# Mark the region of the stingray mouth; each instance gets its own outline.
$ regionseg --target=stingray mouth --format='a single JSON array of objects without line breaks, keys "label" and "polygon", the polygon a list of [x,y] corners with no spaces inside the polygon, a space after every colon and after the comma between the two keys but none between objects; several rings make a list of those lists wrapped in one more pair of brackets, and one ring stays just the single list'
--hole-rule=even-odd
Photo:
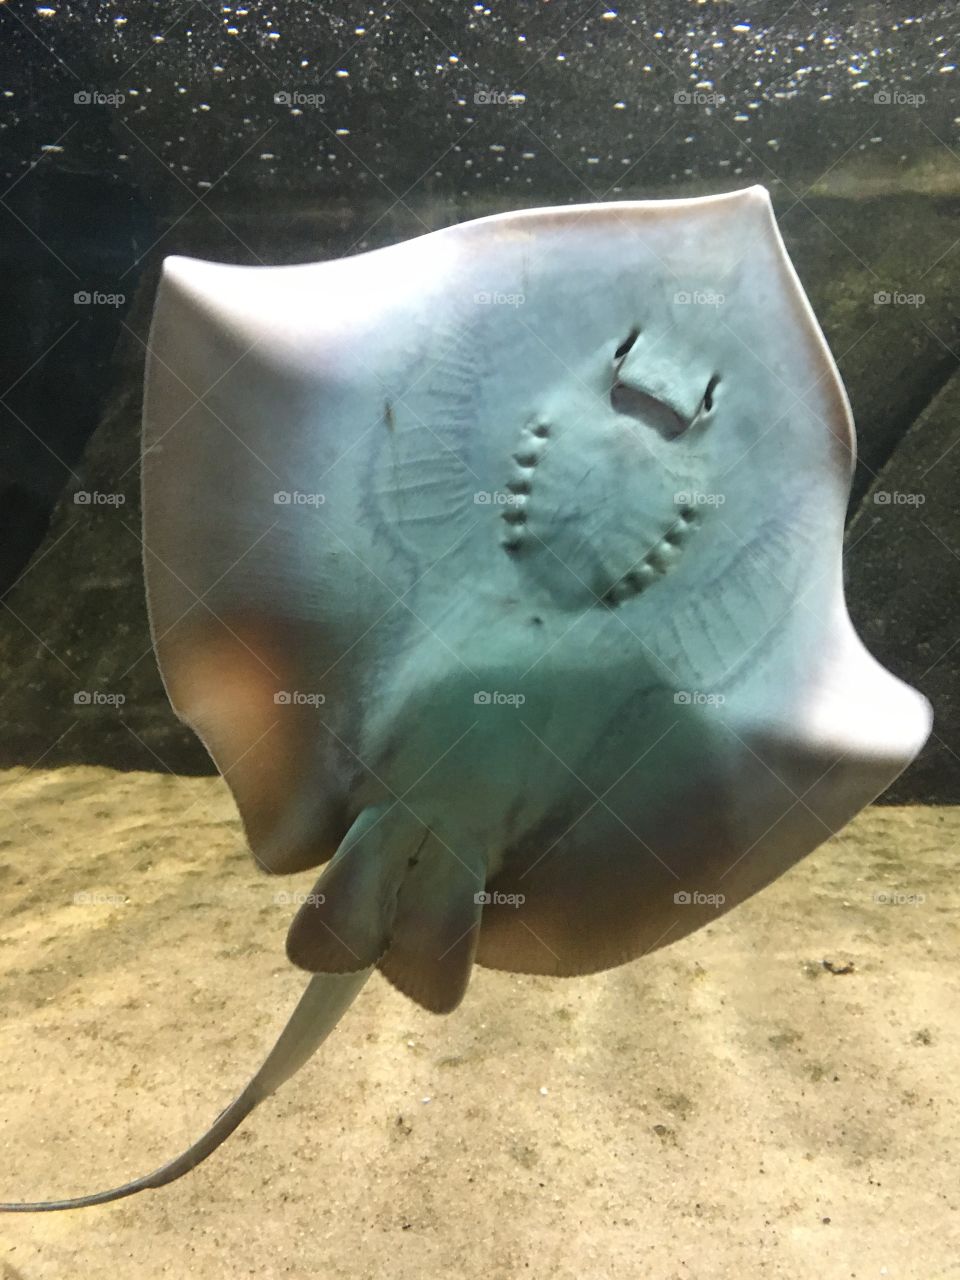
[{"label": "stingray mouth", "polygon": [[721,380],[718,372],[712,374],[698,399],[687,379],[669,390],[663,378],[657,379],[655,388],[645,385],[642,362],[639,368],[630,368],[630,358],[641,332],[640,327],[634,327],[613,353],[612,381],[609,393],[610,406],[617,415],[631,419],[644,429],[652,431],[666,441],[675,441],[712,413],[715,392]]},{"label": "stingray mouth", "polygon": [[699,514],[694,507],[685,505],[680,507],[678,515],[641,559],[603,591],[599,598],[601,603],[609,607],[615,607],[639,595],[667,576],[678,564],[691,535],[699,524]]},{"label": "stingray mouth", "polygon": [[643,427],[654,432],[663,440],[675,441],[712,412],[716,389],[720,381],[718,373],[711,376],[698,403],[685,410],[680,404],[665,399],[646,390],[642,387],[622,381],[617,373],[610,392],[610,404],[613,411],[621,416],[630,418]]}]

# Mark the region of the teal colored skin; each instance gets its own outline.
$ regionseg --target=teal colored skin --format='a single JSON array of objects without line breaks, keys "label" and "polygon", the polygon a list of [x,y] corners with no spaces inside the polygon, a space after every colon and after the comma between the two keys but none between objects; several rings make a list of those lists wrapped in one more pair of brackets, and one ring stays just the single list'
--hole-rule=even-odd
[{"label": "teal colored skin", "polygon": [[754,893],[837,830],[910,762],[930,732],[930,707],[865,653],[842,599],[841,541],[854,449],[850,411],[834,365],[779,237],[766,192],[754,189],[706,199],[537,210],[485,219],[352,259],[292,268],[242,268],[168,259],[151,332],[144,412],[144,561],[155,650],[173,705],[206,743],[234,794],[254,856],[272,874],[327,864],[289,929],[288,955],[314,975],[282,1038],[250,1085],[191,1149],[149,1177],[91,1197],[2,1208],[43,1209],[98,1203],[173,1180],[207,1156],[326,1036],[374,967],[424,1007],[447,1012],[462,999],[473,964],[562,976],[616,966],[685,935]]}]

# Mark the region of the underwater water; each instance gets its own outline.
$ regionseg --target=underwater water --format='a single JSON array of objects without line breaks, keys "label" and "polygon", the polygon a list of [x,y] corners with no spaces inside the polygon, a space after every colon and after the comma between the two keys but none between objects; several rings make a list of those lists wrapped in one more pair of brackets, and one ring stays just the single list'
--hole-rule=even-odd
[{"label": "underwater water", "polygon": [[[663,949],[637,945],[633,962],[572,978],[476,967],[462,1006],[440,1019],[375,974],[319,1055],[200,1167],[176,1183],[102,1208],[0,1218],[0,1276],[369,1276],[882,1277],[936,1280],[959,1273],[956,1154],[958,761],[960,328],[960,20],[954,5],[743,3],[407,3],[230,4],[0,3],[0,334],[0,1202],[82,1195],[148,1172],[194,1141],[261,1063],[305,985],[283,950],[288,924],[314,888],[315,869],[267,879],[251,856],[237,804],[197,734],[174,715],[160,675],[146,608],[139,449],[145,366],[163,259],[172,254],[252,267],[312,263],[364,253],[484,216],[545,207],[696,198],[760,185],[847,391],[857,432],[842,562],[847,608],[869,653],[933,705],[933,729],[922,750],[876,801],[764,891]],[[497,335],[611,312],[630,263],[608,263],[571,306],[558,254],[559,305],[545,319],[519,291],[485,296],[481,332]],[[186,453],[162,479],[165,494],[190,494],[186,557],[222,550]],[[648,297],[668,296],[706,332],[730,333],[723,294],[683,290],[652,269]],[[374,287],[333,326],[373,359],[395,334],[363,327],[382,299]],[[228,443],[208,479],[211,511],[242,503],[237,451]],[[259,751],[253,732],[244,740],[267,793],[280,796],[301,762]],[[371,657],[367,704],[388,707],[390,648]],[[233,713],[245,691],[214,663],[201,683]],[[771,332],[787,323],[769,272],[752,290]],[[282,398],[268,401],[264,441],[275,467],[285,422]],[[681,387],[701,348],[666,343],[664,362]],[[666,391],[654,445],[669,451],[677,410]],[[708,265],[721,241],[698,233],[683,250]],[[621,772],[602,769],[609,732],[598,735],[595,797]],[[801,514],[827,529],[827,480]],[[477,389],[484,405],[510,380],[498,365]],[[774,382],[762,406],[774,425],[789,405]],[[362,600],[362,580],[345,573],[332,594]],[[510,772],[489,753],[473,765],[478,779]],[[546,773],[522,763],[525,794],[546,786]],[[429,349],[430,317],[419,316],[408,337]],[[830,384],[830,366],[818,364],[802,393]],[[600,676],[583,691],[583,719],[600,700]],[[696,803],[670,811],[674,828],[692,820]],[[392,406],[377,429],[404,435]],[[759,253],[761,236],[744,236],[743,260]],[[638,334],[617,328],[627,362]],[[704,376],[696,415],[718,388]]]}]

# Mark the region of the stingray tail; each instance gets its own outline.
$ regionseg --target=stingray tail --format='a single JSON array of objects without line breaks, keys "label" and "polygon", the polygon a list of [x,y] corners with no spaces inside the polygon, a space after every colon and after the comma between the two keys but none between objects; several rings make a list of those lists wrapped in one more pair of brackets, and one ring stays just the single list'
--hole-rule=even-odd
[{"label": "stingray tail", "polygon": [[483,901],[484,867],[469,862],[399,802],[391,807],[364,809],[292,922],[287,943],[291,960],[315,974],[264,1063],[239,1096],[217,1118],[204,1135],[183,1153],[151,1173],[112,1189],[70,1199],[24,1203],[0,1203],[0,1212],[54,1211],[106,1203],[173,1182],[197,1166],[222,1144],[254,1108],[301,1068],[336,1025],[377,964],[392,984],[430,1010],[447,1013],[459,1003],[468,983],[478,938]]},{"label": "stingray tail", "polygon": [[142,1190],[161,1187],[178,1179],[201,1163],[219,1147],[252,1111],[304,1065],[336,1025],[369,977],[371,969],[346,974],[321,974],[313,977],[264,1063],[237,1098],[218,1116],[206,1133],[185,1151],[151,1173],[112,1189],[64,1200],[0,1204],[0,1212],[42,1212],[76,1208],[106,1203],[132,1195]]}]

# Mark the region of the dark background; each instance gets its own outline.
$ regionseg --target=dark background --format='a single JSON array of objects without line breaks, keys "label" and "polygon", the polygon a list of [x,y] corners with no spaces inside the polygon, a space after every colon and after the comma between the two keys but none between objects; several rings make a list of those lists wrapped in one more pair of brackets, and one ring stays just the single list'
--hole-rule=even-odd
[{"label": "dark background", "polygon": [[[956,500],[960,429],[960,101],[958,74],[960,20],[955,5],[751,3],[427,3],[216,5],[204,3],[10,3],[0,9],[0,764],[83,762],[184,772],[213,769],[201,747],[170,713],[152,659],[142,596],[136,454],[144,344],[159,261],[173,251],[245,263],[309,261],[386,244],[476,215],[528,205],[709,193],[761,181],[772,191],[785,240],[843,373],[857,421],[861,454],[851,499],[847,570],[850,611],[872,653],[932,699],[937,719],[930,745],[887,798],[957,802],[960,531]],[[88,490],[123,494],[124,504],[100,509],[74,501]],[[122,693],[123,707],[76,704],[77,691]],[[884,295],[911,295],[915,302],[877,301]]]}]

